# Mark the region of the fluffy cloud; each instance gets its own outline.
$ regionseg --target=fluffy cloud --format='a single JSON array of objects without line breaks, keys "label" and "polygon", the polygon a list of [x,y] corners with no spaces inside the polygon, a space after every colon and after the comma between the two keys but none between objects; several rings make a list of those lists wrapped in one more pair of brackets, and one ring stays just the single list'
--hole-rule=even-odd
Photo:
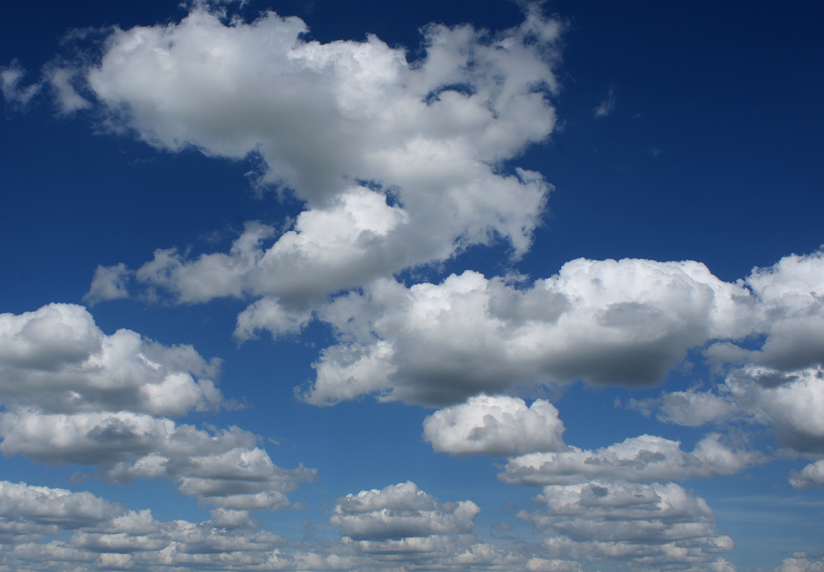
[{"label": "fluffy cloud", "polygon": [[378,490],[363,491],[355,495],[350,494],[337,500],[330,521],[331,525],[340,530],[340,534],[355,540],[377,540],[417,538],[470,532],[480,508],[470,500],[456,503],[440,503],[433,497],[423,492],[411,481]]},{"label": "fluffy cloud", "polygon": [[69,564],[82,569],[152,569],[156,566],[172,567],[182,570],[224,569],[228,566],[235,570],[270,569],[264,566],[276,546],[284,543],[284,539],[268,532],[246,526],[227,526],[226,519],[194,523],[181,520],[162,522],[155,520],[149,510],[132,511],[119,504],[110,503],[87,492],[77,493],[61,489],[0,482],[0,564],[11,569],[66,569]]},{"label": "fluffy cloud", "polygon": [[556,561],[558,570],[576,570],[574,563],[600,561],[625,562],[634,570],[735,570],[717,554],[731,551],[734,543],[730,537],[718,534],[715,529],[715,517],[706,502],[674,483],[633,484],[620,481],[604,482],[598,480],[580,484],[547,487],[535,498],[546,507],[533,512],[521,511],[518,516],[546,535],[543,545],[545,558],[532,564],[536,570],[552,569],[543,563]]},{"label": "fluffy cloud", "polygon": [[770,425],[775,433],[777,444],[803,454],[824,454],[824,425],[820,413],[824,405],[824,368],[818,366],[787,372],[758,365],[749,365],[733,371],[727,376],[724,383],[713,389],[702,391],[695,389],[685,392],[667,392],[657,398],[634,402],[630,406],[648,414],[655,412],[659,420],[684,425],[695,426],[705,423],[715,423],[740,420],[750,424]]},{"label": "fluffy cloud", "polygon": [[225,406],[223,398],[212,379],[219,371],[218,361],[207,362],[190,346],[163,346],[126,329],[109,336],[101,331],[85,308],[75,305],[53,304],[20,315],[0,314],[0,403],[6,408],[0,415],[0,451],[6,456],[21,455],[45,464],[81,464],[95,466],[112,481],[124,482],[138,478],[165,478],[177,484],[180,491],[222,508],[234,510],[277,509],[290,505],[284,493],[294,490],[300,482],[315,480],[315,471],[301,467],[289,471],[274,465],[267,453],[257,446],[257,436],[236,427],[222,430],[201,430],[168,418]]},{"label": "fluffy cloud", "polygon": [[[660,262],[645,260],[596,261],[581,259],[566,263],[557,275],[524,288],[500,278],[488,279],[472,270],[446,278],[441,284],[420,283],[407,288],[393,280],[379,279],[360,292],[341,296],[316,314],[337,329],[342,342],[325,350],[316,365],[316,380],[302,394],[308,402],[323,406],[373,392],[383,399],[440,405],[457,403],[479,393],[496,394],[522,384],[579,380],[637,386],[663,381],[668,371],[684,359],[689,349],[705,347],[706,360],[718,367],[744,360],[786,373],[785,366],[822,364],[824,354],[817,328],[824,327],[824,308],[817,293],[819,275],[824,273],[824,257],[820,252],[804,257],[788,256],[769,269],[756,269],[746,282],[724,283],[698,262]],[[707,398],[689,422],[697,423],[708,415],[731,415],[728,405]],[[760,335],[765,340],[758,351],[745,348]],[[695,400],[702,397],[695,393],[681,397]]]},{"label": "fluffy cloud", "polygon": [[512,456],[535,452],[552,451],[566,448],[562,439],[564,427],[558,416],[558,410],[547,400],[537,399],[529,408],[522,399],[503,396],[493,396],[479,395],[471,398],[464,404],[438,411],[424,419],[424,438],[431,443],[435,452],[446,452],[457,455],[486,454],[497,456]]},{"label": "fluffy cloud", "polygon": [[345,342],[326,350],[316,365],[316,383],[303,394],[307,402],[329,404],[365,393],[381,392],[383,398],[437,404],[455,403],[480,392],[498,393],[518,384],[583,379],[598,383],[648,384],[661,380],[667,371],[683,359],[687,350],[715,338],[737,338],[751,331],[751,293],[741,286],[720,281],[703,265],[695,262],[663,263],[645,260],[595,261],[581,259],[564,264],[559,274],[523,289],[500,278],[487,279],[474,271],[451,276],[440,284],[417,284],[408,288],[391,280],[379,280],[360,293],[338,298],[318,315],[338,329]]},{"label": "fluffy cloud", "polygon": [[737,473],[746,467],[766,461],[765,455],[757,452],[734,450],[721,443],[719,434],[710,434],[700,441],[692,452],[681,451],[680,442],[649,435],[631,438],[619,443],[593,451],[570,447],[565,451],[550,453],[536,453],[510,459],[499,477],[502,481],[530,486],[574,484],[595,479],[606,480],[619,479],[627,481],[644,482],[704,478]]},{"label": "fluffy cloud", "polygon": [[[228,253],[213,253],[191,260],[172,249],[161,250],[136,273],[137,280],[152,287],[162,286],[183,302],[202,302],[218,296],[269,296],[289,305],[300,305],[415,265],[444,260],[471,244],[487,244],[499,236],[510,243],[516,256],[527,251],[550,189],[540,174],[519,169],[509,172],[501,166],[529,145],[546,140],[555,125],[555,112],[547,97],[558,90],[553,68],[560,25],[529,8],[522,24],[494,35],[467,25],[451,28],[433,24],[422,29],[425,55],[410,64],[404,48],[392,48],[372,35],[366,41],[308,42],[301,38],[308,28],[299,18],[283,18],[269,11],[252,23],[226,18],[220,10],[197,3],[180,23],[113,31],[106,40],[99,63],[85,67],[50,66],[46,75],[66,111],[90,105],[73,87],[80,82],[111,128],[130,131],[151,145],[174,152],[192,146],[209,155],[237,159],[257,154],[262,161],[261,183],[290,188],[308,207],[297,219],[293,228],[272,241],[273,227],[251,223]],[[92,302],[124,294],[121,276],[98,272],[87,298]],[[20,80],[9,71],[9,85]]]},{"label": "fluffy cloud", "polygon": [[122,329],[109,336],[101,331],[84,307],[66,304],[51,304],[34,311],[17,315],[0,313],[0,402],[8,408],[35,408],[54,413],[67,413],[125,410],[153,415],[181,416],[192,410],[201,411],[215,409],[225,404],[223,398],[212,379],[219,373],[219,360],[206,361],[190,346],[163,346],[129,330]]}]

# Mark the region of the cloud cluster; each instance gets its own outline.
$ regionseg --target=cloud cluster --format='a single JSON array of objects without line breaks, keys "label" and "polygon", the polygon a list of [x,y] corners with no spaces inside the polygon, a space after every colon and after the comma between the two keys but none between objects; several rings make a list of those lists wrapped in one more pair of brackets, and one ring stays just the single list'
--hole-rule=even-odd
[{"label": "cloud cluster", "polygon": [[276,509],[290,505],[284,493],[294,490],[299,482],[315,480],[315,471],[301,467],[289,470],[274,465],[266,452],[257,446],[257,436],[237,428],[206,430],[172,420],[193,411],[211,410],[228,405],[212,379],[219,373],[219,361],[206,361],[190,346],[164,346],[125,329],[106,336],[83,306],[52,303],[33,312],[0,315],[0,403],[5,409],[0,415],[0,450],[6,456],[23,455],[37,462],[49,464],[80,464],[93,466],[113,481],[123,482],[139,478],[165,478],[177,484],[180,491],[222,508],[235,510]]},{"label": "cloud cluster", "polygon": [[[108,502],[87,492],[75,493],[68,490],[0,482],[0,565],[12,569],[62,569],[108,570],[115,569],[154,570],[158,569],[263,571],[286,570],[352,570],[389,571],[404,567],[404,561],[426,568],[468,571],[480,568],[492,570],[515,570],[523,561],[522,556],[478,542],[470,533],[477,507],[469,501],[442,504],[410,483],[391,486],[381,491],[367,491],[339,499],[329,522],[344,534],[354,527],[362,531],[373,530],[374,534],[344,536],[338,544],[303,545],[265,531],[242,511],[215,508],[209,521],[196,523],[180,520],[162,522],[155,519],[149,510],[132,511],[119,504]],[[371,523],[380,513],[384,514],[396,536],[390,539]]]},{"label": "cloud cluster", "polygon": [[581,484],[548,486],[535,498],[544,506],[534,512],[522,511],[517,516],[546,535],[542,545],[546,557],[532,563],[533,570],[577,570],[578,563],[608,561],[625,563],[633,570],[717,570],[734,572],[735,568],[718,555],[733,550],[733,539],[716,531],[714,514],[705,501],[676,484],[635,484],[622,481],[596,481]]}]

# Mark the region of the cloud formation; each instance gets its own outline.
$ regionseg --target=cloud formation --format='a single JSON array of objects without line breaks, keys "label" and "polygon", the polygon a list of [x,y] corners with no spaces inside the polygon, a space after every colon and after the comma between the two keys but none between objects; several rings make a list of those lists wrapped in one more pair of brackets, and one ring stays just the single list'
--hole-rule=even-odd
[{"label": "cloud formation", "polygon": [[[749,279],[732,284],[720,280],[698,261],[664,262],[634,259],[596,261],[581,259],[566,263],[556,275],[525,288],[501,278],[487,278],[472,270],[446,278],[441,284],[420,283],[407,287],[393,280],[379,279],[360,292],[338,297],[317,315],[336,329],[342,342],[325,350],[316,364],[317,377],[302,393],[307,402],[325,406],[373,392],[381,399],[436,405],[454,404],[481,393],[494,394],[527,384],[581,380],[597,384],[617,384],[635,387],[659,383],[692,349],[704,347],[706,361],[717,367],[748,361],[779,369],[823,363],[824,352],[818,333],[824,309],[816,291],[824,265],[821,251],[808,256],[788,256],[769,269],[755,269]],[[757,336],[764,336],[760,349],[745,349]]]},{"label": "cloud formation", "polygon": [[[608,561],[626,563],[632,570],[718,570],[734,572],[735,568],[718,555],[733,550],[732,538],[716,531],[714,514],[705,501],[676,484],[636,484],[619,481],[605,482],[596,480],[581,484],[548,486],[534,499],[545,506],[532,512],[520,511],[518,518],[532,525],[546,536],[542,544],[545,554],[539,562],[532,562],[535,570],[574,570],[577,563]],[[557,568],[551,568],[546,562],[557,562]]]},{"label": "cloud formation", "polygon": [[212,379],[219,373],[219,360],[206,361],[190,346],[163,346],[124,328],[109,336],[102,332],[84,307],[66,304],[51,304],[30,313],[0,315],[0,402],[5,408],[0,414],[0,451],[7,456],[22,455],[40,463],[92,465],[113,482],[124,482],[139,478],[165,478],[177,484],[181,492],[226,509],[241,510],[279,509],[291,504],[284,493],[294,490],[299,483],[316,479],[315,471],[303,467],[287,470],[274,465],[266,452],[257,446],[257,436],[237,428],[205,430],[171,420],[192,412],[212,410],[228,405]]},{"label": "cloud formation", "polygon": [[481,395],[470,398],[466,403],[440,410],[427,417],[423,422],[425,440],[431,443],[435,452],[445,452],[457,455],[482,454],[506,457],[536,452],[555,451],[566,448],[562,438],[564,427],[558,416],[558,411],[549,401],[542,399],[535,400],[529,408],[522,399],[505,396],[491,396]]},{"label": "cloud formation", "polygon": [[[412,266],[445,260],[471,245],[506,239],[517,257],[527,251],[551,188],[538,173],[504,166],[531,144],[546,140],[555,125],[555,110],[548,98],[559,89],[553,70],[561,25],[529,7],[522,25],[494,34],[465,25],[452,28],[433,24],[422,29],[423,55],[410,63],[404,48],[392,48],[373,35],[363,42],[341,41],[324,44],[304,39],[308,27],[299,19],[267,12],[251,23],[226,18],[221,9],[197,3],[180,23],[113,30],[107,38],[97,65],[52,65],[46,74],[66,112],[93,104],[110,129],[129,131],[156,148],[177,151],[193,146],[207,155],[235,159],[257,156],[261,161],[260,184],[288,189],[307,206],[290,230],[276,237],[273,227],[251,222],[229,252],[206,254],[192,260],[174,249],[160,249],[135,275],[147,287],[163,287],[181,303],[202,302],[220,296],[267,296],[287,305],[301,305]],[[124,295],[123,267],[99,268],[87,299],[93,302]],[[7,84],[15,89],[21,73],[10,69]],[[79,82],[90,100],[83,99],[72,87]]]},{"label": "cloud formation", "polygon": [[650,435],[628,438],[622,442],[595,450],[585,450],[572,446],[564,451],[549,453],[534,453],[510,459],[498,479],[505,482],[530,486],[557,485],[570,485],[593,480],[621,480],[631,482],[648,482],[707,478],[737,473],[749,466],[766,462],[766,456],[758,452],[733,449],[723,444],[719,434],[710,434],[702,439],[692,452],[682,451],[680,442]]},{"label": "cloud formation", "polygon": [[356,495],[350,495],[337,499],[330,522],[332,526],[339,529],[341,535],[356,540],[380,540],[418,538],[471,532],[475,517],[481,510],[472,500],[443,504],[421,490],[411,481],[377,490],[363,491]]}]

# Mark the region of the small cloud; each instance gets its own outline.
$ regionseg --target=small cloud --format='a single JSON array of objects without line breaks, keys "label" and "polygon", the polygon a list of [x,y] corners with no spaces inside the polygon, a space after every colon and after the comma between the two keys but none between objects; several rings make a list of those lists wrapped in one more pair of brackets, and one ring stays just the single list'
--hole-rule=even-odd
[{"label": "small cloud", "polygon": [[615,111],[616,101],[614,90],[614,86],[610,86],[607,98],[604,100],[597,106],[593,110],[595,117],[599,119],[604,118],[610,115]]},{"label": "small cloud", "polygon": [[8,67],[0,67],[0,89],[6,101],[11,104],[20,108],[25,108],[30,101],[42,87],[40,82],[24,87],[20,87],[20,82],[26,72],[15,59]]},{"label": "small cloud", "polygon": [[84,295],[83,299],[89,306],[93,306],[99,302],[122,298],[130,298],[127,285],[133,273],[122,263],[116,265],[108,267],[100,265],[97,268],[91,286],[90,291]]},{"label": "small cloud", "polygon": [[656,158],[662,154],[663,150],[657,147],[651,147],[649,150],[649,154],[654,158]]}]

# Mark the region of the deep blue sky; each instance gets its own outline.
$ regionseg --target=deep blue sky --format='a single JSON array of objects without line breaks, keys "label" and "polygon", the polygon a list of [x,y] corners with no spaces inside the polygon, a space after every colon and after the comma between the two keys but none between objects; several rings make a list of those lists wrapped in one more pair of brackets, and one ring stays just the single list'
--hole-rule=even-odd
[{"label": "deep blue sky", "polygon": [[[795,486],[787,479],[823,458],[824,434],[820,426],[824,329],[821,214],[824,210],[824,78],[822,8],[808,1],[759,6],[750,3],[546,2],[542,22],[559,21],[560,33],[547,45],[513,32],[525,18],[518,3],[459,0],[405,3],[327,0],[268,2],[254,0],[227,8],[247,25],[267,10],[303,19],[310,31],[302,40],[363,42],[369,33],[406,54],[413,68],[427,62],[419,31],[430,22],[486,28],[522,44],[516,64],[540,62],[559,84],[556,93],[543,91],[543,111],[554,109],[556,123],[540,141],[492,162],[471,134],[466,143],[495,182],[521,168],[539,172],[552,187],[531,231],[531,246],[518,258],[493,212],[489,244],[465,239],[469,231],[457,225],[443,245],[467,244],[441,257],[387,241],[385,261],[346,284],[335,282],[335,260],[305,284],[321,293],[307,302],[281,286],[186,301],[179,287],[133,274],[161,249],[177,248],[185,266],[203,254],[226,253],[251,220],[277,229],[262,244],[268,250],[299,214],[326,208],[305,189],[256,190],[251,180],[275,165],[272,154],[229,159],[193,135],[181,151],[139,141],[164,124],[138,123],[137,100],[106,101],[83,79],[113,45],[100,43],[112,27],[177,25],[189,10],[167,0],[136,3],[31,1],[8,7],[0,26],[0,68],[26,71],[17,88],[43,82],[37,95],[23,104],[8,86],[1,120],[0,301],[10,324],[24,324],[45,304],[84,304],[104,335],[126,329],[166,346],[191,345],[200,356],[222,360],[219,387],[224,397],[244,405],[175,414],[120,400],[101,407],[76,371],[84,361],[51,367],[48,360],[88,334],[50,324],[41,338],[3,324],[0,355],[3,480],[91,494],[134,511],[150,509],[157,523],[181,519],[232,538],[266,531],[285,537],[257,550],[234,551],[255,558],[280,550],[293,570],[305,553],[328,559],[307,569],[330,569],[330,555],[348,560],[339,568],[390,569],[380,550],[397,552],[399,569],[655,570],[776,570],[791,557],[802,571],[821,566],[821,476]],[[258,523],[244,528],[221,525],[212,510],[246,510],[221,496],[186,492],[186,478],[200,478],[189,466],[131,480],[114,478],[112,458],[137,462],[153,452],[188,466],[154,441],[138,454],[121,443],[85,462],[52,439],[15,446],[14,423],[55,415],[139,415],[215,432],[234,426],[260,438],[253,446],[279,467],[317,469],[317,480],[278,489],[294,506],[251,511]],[[411,305],[417,283],[448,291],[447,277],[475,270],[487,279],[519,273],[525,278],[506,295],[521,296],[533,281],[551,278],[579,257],[593,261],[640,259],[659,270],[666,261],[700,261],[714,277],[674,283],[652,281],[635,260],[620,277],[597,266],[563,293],[570,322],[544,317],[555,302],[546,297],[520,314],[508,306],[498,315],[492,293],[483,318],[503,320],[485,350],[467,342],[488,323],[457,303],[437,316],[396,300],[381,307],[375,280],[393,281]],[[554,513],[549,498],[564,486],[659,495],[668,482],[689,498],[663,526],[692,556],[660,556],[661,541],[638,519],[579,507]],[[12,567],[69,571],[50,540],[72,548],[81,569],[161,569],[137,548],[124,549],[128,562],[79,537],[95,527],[78,517],[62,528],[0,539],[5,544],[35,543],[27,562],[0,550],[0,560]],[[423,432],[424,419],[447,407],[472,409],[481,394],[525,407],[496,425],[509,448],[496,449],[486,441],[474,455]],[[293,389],[314,387],[324,363],[343,371],[347,362],[325,357],[337,350],[365,351],[380,339],[396,351],[376,377],[385,385],[323,408]],[[551,481],[569,446],[584,454],[644,434],[660,440],[630,460],[589,460],[613,467],[599,477],[569,469],[569,482]],[[260,323],[255,340],[233,337],[239,313],[268,298],[286,312],[310,312],[311,321],[274,339]],[[738,468],[691,457],[660,478],[645,476],[641,464],[667,443],[679,442],[684,455],[714,432]],[[624,522],[641,557],[602,555],[586,542],[620,543],[620,532],[576,536],[550,520],[574,514],[584,523]],[[689,390],[730,408],[691,425],[666,418],[667,397]],[[419,520],[384,523],[385,534],[371,530],[373,513],[350,511],[344,495],[379,489],[388,512]],[[719,317],[695,301],[707,283],[749,291],[752,298]],[[351,169],[395,187],[400,208],[413,204],[419,190],[391,168],[353,161]],[[59,68],[76,70],[74,85],[89,107],[62,114],[48,72]],[[96,269],[123,263],[128,297],[88,297]],[[506,468],[528,453],[558,455],[538,471],[544,482],[504,481]],[[804,257],[797,271],[773,268],[774,290],[734,283],[793,254]],[[366,300],[345,324],[368,320],[371,338],[330,319],[346,296]],[[537,398],[558,408],[537,431],[517,424]],[[2,523],[44,522],[11,506],[14,490],[0,504]],[[49,391],[76,391],[84,405],[49,410]],[[715,342],[759,352],[708,363]],[[395,498],[394,484],[414,481],[426,507]],[[563,443],[530,445],[534,430],[546,440],[558,418],[564,424]],[[426,216],[411,211],[410,243],[427,238]],[[429,386],[451,389],[461,398],[437,404],[422,397]],[[520,354],[523,320],[537,321],[534,346]],[[665,374],[652,379],[620,377],[661,362]],[[597,279],[606,293],[579,306],[578,295]],[[673,521],[705,526],[705,535],[679,537]],[[494,551],[469,563],[455,558],[484,542]],[[166,357],[161,370],[210,377]],[[482,509],[467,521],[451,503],[468,500]],[[134,538],[173,545],[162,533],[131,532]],[[298,140],[296,131],[267,132],[252,137]],[[508,117],[493,95],[491,125]],[[320,154],[308,158],[309,170],[331,169]],[[114,531],[110,516],[96,516],[95,530]],[[184,570],[221,569],[215,564],[179,562]],[[193,109],[206,104],[180,80]],[[69,30],[93,30],[81,41],[64,40]],[[479,71],[470,90],[480,94],[488,77]],[[387,145],[409,143],[388,126]],[[707,549],[725,535],[736,548]],[[385,404],[374,398],[383,390],[401,398]],[[626,333],[609,342],[606,322]],[[102,368],[116,385],[129,376]],[[552,548],[553,539],[567,538],[573,548]],[[267,280],[295,271],[275,266]],[[550,65],[539,57],[551,48],[557,56]],[[526,141],[530,120],[515,123]],[[516,63],[497,72],[514,79]],[[370,132],[355,139],[368,151]],[[223,109],[242,109],[227,95]],[[323,110],[299,119],[312,125]],[[276,108],[278,94],[261,89]],[[247,493],[232,480],[225,490]],[[689,281],[693,298],[677,289]],[[465,329],[443,326],[452,317]],[[202,549],[175,545],[180,554]],[[581,365],[564,365],[580,353]]]}]

